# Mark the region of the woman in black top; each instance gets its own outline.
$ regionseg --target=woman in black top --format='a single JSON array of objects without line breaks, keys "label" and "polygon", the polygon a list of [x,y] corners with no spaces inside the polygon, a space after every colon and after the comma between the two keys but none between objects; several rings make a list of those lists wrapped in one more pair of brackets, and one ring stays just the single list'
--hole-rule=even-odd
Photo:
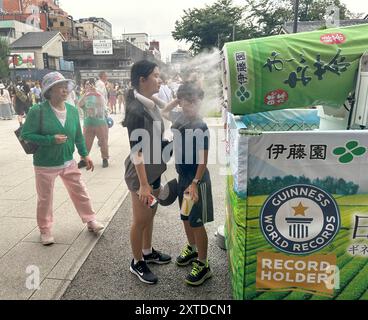
[{"label": "woman in black top", "polygon": [[131,71],[131,82],[133,89],[129,90],[127,97],[126,117],[123,124],[128,130],[131,149],[131,153],[125,162],[125,180],[131,193],[133,208],[133,219],[130,237],[134,260],[131,262],[130,271],[138,277],[140,281],[150,284],[155,284],[158,280],[148,267],[146,263],[166,264],[171,261],[171,257],[152,249],[152,240],[153,220],[158,207],[150,207],[153,194],[156,198],[161,185],[161,175],[166,169],[166,165],[162,160],[162,140],[164,129],[160,111],[151,98],[155,94],[159,92],[161,81],[158,66],[151,62],[144,60],[134,64]]}]

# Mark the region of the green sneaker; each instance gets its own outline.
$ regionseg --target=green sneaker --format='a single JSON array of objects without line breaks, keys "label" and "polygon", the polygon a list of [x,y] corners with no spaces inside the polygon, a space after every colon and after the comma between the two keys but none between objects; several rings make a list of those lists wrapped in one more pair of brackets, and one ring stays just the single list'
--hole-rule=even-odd
[{"label": "green sneaker", "polygon": [[186,266],[198,258],[198,253],[192,249],[189,245],[186,245],[186,246],[182,251],[179,257],[177,257],[176,262],[177,265],[180,266]]},{"label": "green sneaker", "polygon": [[212,273],[210,269],[208,262],[207,265],[204,264],[199,261],[194,261],[193,263],[193,267],[191,272],[187,277],[185,281],[188,284],[192,286],[197,286],[201,285],[208,279],[212,277]]}]

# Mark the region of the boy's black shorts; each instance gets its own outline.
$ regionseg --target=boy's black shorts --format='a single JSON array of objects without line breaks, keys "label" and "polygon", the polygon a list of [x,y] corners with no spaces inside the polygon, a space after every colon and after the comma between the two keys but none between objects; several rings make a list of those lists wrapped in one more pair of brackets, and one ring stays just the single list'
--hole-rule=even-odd
[{"label": "boy's black shorts", "polygon": [[[210,175],[207,170],[204,175],[198,188],[199,196],[199,201],[194,205],[189,217],[181,215],[181,221],[189,221],[191,227],[196,228],[204,226],[207,223],[214,222],[214,217],[213,204],[211,182]],[[179,207],[180,209],[183,201],[184,191],[188,188],[193,181],[194,177],[187,177],[179,174],[178,188],[179,200]]]}]

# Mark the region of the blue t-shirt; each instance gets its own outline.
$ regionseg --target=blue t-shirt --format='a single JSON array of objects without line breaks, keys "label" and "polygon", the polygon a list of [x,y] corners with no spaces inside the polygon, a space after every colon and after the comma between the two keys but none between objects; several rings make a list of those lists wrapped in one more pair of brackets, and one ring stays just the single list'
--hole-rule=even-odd
[{"label": "blue t-shirt", "polygon": [[203,151],[209,150],[209,142],[210,136],[207,124],[201,118],[190,119],[185,116],[185,114],[181,114],[172,126],[172,130],[174,135],[174,146],[176,170],[179,175],[183,175],[187,177],[195,177],[200,161],[200,152]]}]

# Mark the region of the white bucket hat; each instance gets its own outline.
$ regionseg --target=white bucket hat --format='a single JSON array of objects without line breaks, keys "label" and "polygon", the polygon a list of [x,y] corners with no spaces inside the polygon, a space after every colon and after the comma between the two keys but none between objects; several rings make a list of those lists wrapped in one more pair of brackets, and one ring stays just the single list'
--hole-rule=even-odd
[{"label": "white bucket hat", "polygon": [[0,89],[5,89],[5,87],[3,83],[0,83]]},{"label": "white bucket hat", "polygon": [[61,73],[57,72],[52,72],[45,75],[42,81],[42,96],[44,97],[47,92],[54,86],[59,83],[63,83],[67,82],[68,84],[68,91],[70,92],[74,89],[76,85],[74,81],[69,79],[66,79]]}]

